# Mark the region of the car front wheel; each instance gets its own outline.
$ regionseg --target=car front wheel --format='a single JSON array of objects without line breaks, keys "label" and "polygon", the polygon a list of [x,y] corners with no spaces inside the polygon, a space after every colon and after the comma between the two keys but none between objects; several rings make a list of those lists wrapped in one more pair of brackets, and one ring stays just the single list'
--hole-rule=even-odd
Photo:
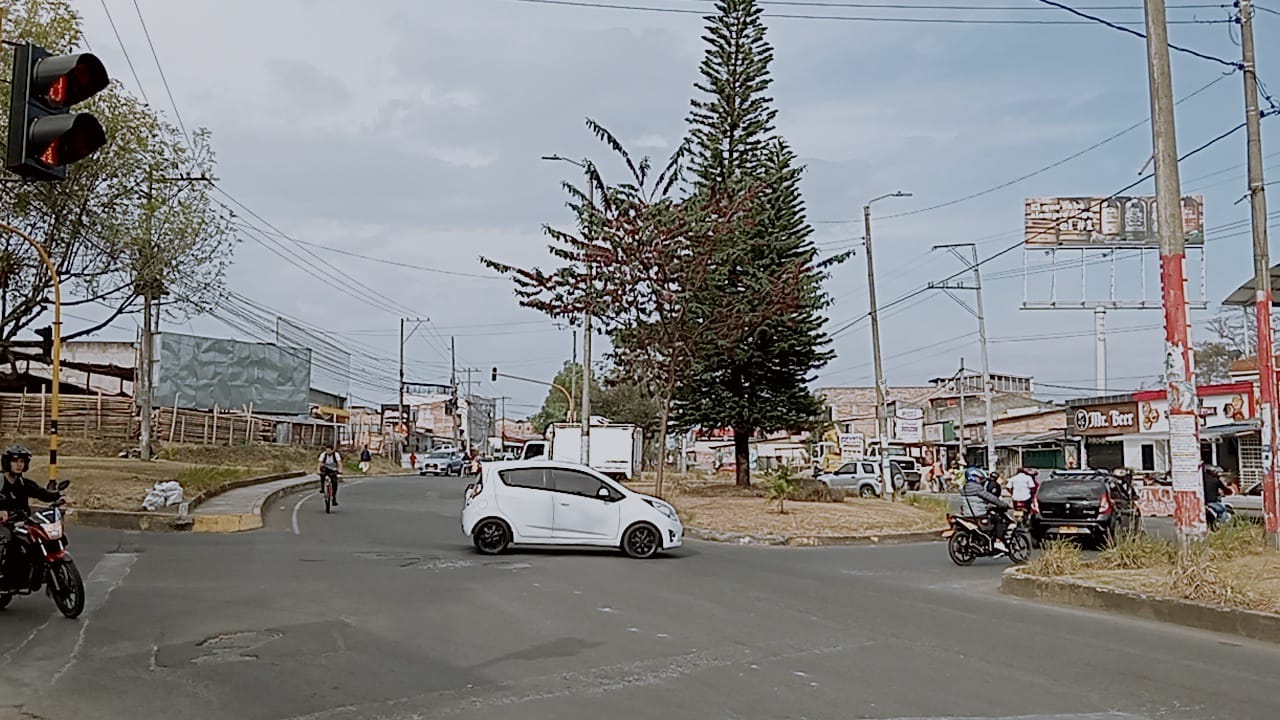
[{"label": "car front wheel", "polygon": [[622,545],[623,551],[630,557],[638,559],[645,559],[653,557],[661,548],[661,540],[657,529],[651,525],[644,523],[631,526],[624,534]]}]

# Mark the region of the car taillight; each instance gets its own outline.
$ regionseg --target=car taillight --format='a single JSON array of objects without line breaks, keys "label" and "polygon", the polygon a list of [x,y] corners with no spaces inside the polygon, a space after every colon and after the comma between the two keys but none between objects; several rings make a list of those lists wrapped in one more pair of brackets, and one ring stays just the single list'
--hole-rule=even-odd
[{"label": "car taillight", "polygon": [[1101,497],[1099,507],[1099,514],[1108,514],[1112,512],[1113,508],[1109,493],[1104,492]]}]

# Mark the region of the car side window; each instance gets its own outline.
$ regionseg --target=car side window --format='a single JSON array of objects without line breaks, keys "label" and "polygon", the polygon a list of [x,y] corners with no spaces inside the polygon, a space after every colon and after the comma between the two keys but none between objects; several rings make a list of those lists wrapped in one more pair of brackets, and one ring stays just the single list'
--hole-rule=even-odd
[{"label": "car side window", "polygon": [[848,463],[841,466],[836,472],[836,474],[855,474],[857,471],[857,467],[855,463]]},{"label": "car side window", "polygon": [[865,474],[877,475],[878,474],[874,464],[870,463],[862,463],[862,473]]},{"label": "car side window", "polygon": [[510,487],[515,487],[531,489],[549,489],[546,483],[546,471],[541,468],[521,468],[501,471],[500,476],[504,484]]},{"label": "car side window", "polygon": [[[598,497],[597,493],[601,487],[606,487],[602,482],[588,474],[577,471],[560,469],[553,469],[551,473],[552,479],[552,488],[558,492],[563,492],[571,494],[594,498]],[[610,490],[611,497],[614,491]]]}]

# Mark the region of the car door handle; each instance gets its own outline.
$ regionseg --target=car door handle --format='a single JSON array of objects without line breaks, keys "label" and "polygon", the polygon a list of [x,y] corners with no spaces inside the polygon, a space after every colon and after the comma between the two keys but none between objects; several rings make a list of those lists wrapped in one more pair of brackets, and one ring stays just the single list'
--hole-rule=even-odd
[{"label": "car door handle", "polygon": [[565,502],[561,502],[560,505],[564,507],[569,507],[570,505],[570,503]]}]

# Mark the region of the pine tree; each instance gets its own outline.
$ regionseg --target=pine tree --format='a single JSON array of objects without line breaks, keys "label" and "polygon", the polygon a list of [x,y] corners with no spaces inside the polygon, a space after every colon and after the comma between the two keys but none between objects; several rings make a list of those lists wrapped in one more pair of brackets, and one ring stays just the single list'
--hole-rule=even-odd
[{"label": "pine tree", "polygon": [[745,338],[736,335],[731,342],[708,343],[696,359],[692,379],[677,390],[677,424],[733,428],[738,485],[750,485],[749,442],[755,433],[805,427],[821,412],[821,404],[807,388],[813,372],[831,359],[820,313],[828,305],[799,187],[802,171],[786,142],[774,134],[772,100],[765,94],[771,82],[769,71],[772,54],[756,0],[721,0],[706,37],[709,47],[701,67],[703,81],[695,86],[709,98],[692,102],[690,145],[696,192],[744,194],[751,205],[751,221],[726,238],[716,252],[715,268],[721,280],[702,304],[704,308],[755,307],[767,301],[781,307]]}]

